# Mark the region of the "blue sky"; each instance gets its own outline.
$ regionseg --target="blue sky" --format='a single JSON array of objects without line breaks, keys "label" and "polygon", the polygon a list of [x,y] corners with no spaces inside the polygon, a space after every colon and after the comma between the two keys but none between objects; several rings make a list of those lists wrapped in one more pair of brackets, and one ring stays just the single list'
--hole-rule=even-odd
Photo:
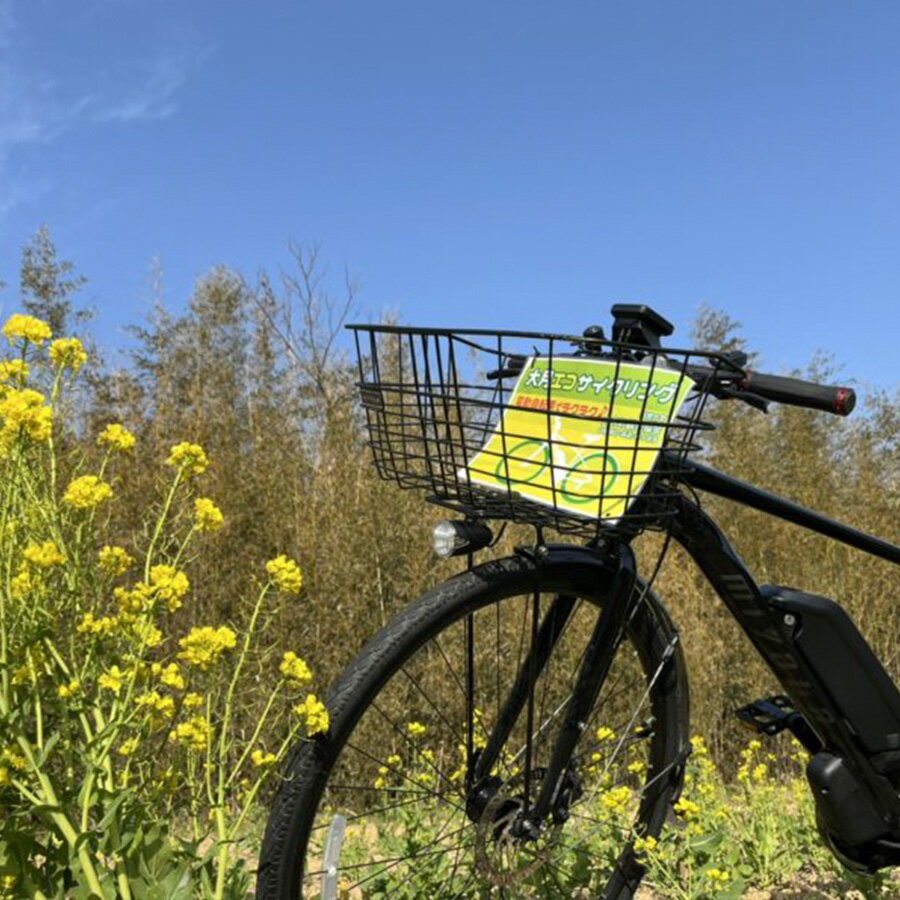
[{"label": "blue sky", "polygon": [[[247,275],[288,264],[287,241],[318,242],[337,280],[346,267],[359,278],[364,315],[395,308],[408,323],[574,330],[605,318],[613,301],[648,302],[686,330],[701,302],[729,311],[773,370],[806,363],[815,348],[832,351],[848,377],[894,386],[900,317],[900,3],[816,0],[622,0],[618,2],[367,2],[344,0],[0,0],[0,277],[13,282],[20,247],[40,223],[49,223],[59,248],[91,279],[84,298],[98,309],[97,331],[106,346],[128,346],[124,327],[146,315],[152,257],[163,262],[167,303],[179,308],[197,276],[218,262],[236,266]],[[14,290],[0,298],[6,312],[16,305]]]}]

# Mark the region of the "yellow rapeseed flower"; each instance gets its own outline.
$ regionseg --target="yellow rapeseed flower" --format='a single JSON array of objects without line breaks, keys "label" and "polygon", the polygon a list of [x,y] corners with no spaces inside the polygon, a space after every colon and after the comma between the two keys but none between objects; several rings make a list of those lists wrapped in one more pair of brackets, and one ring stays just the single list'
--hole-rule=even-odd
[{"label": "yellow rapeseed flower", "polygon": [[706,878],[719,886],[726,886],[731,880],[731,875],[727,871],[716,868],[709,868],[706,873]]},{"label": "yellow rapeseed flower", "polygon": [[31,572],[27,566],[22,566],[14,577],[10,580],[10,594],[13,599],[23,599],[39,586],[40,582],[38,577]]},{"label": "yellow rapeseed flower", "polygon": [[15,382],[20,384],[28,378],[29,374],[29,366],[23,359],[9,359],[0,361],[0,382]]},{"label": "yellow rapeseed flower", "polygon": [[155,689],[144,693],[135,698],[135,705],[141,708],[146,708],[149,712],[152,721],[156,723],[172,718],[175,712],[175,703],[173,698],[159,694]]},{"label": "yellow rapeseed flower", "polygon": [[278,760],[274,753],[264,751],[256,748],[251,754],[251,760],[256,767],[267,767],[272,765]]},{"label": "yellow rapeseed flower", "polygon": [[600,726],[596,732],[596,739],[601,742],[605,742],[613,740],[616,736],[613,730],[606,726]]},{"label": "yellow rapeseed flower", "polygon": [[284,655],[281,663],[279,669],[282,675],[289,680],[299,684],[308,683],[312,678],[312,674],[306,662],[292,651],[287,651]]},{"label": "yellow rapeseed flower", "polygon": [[112,496],[112,487],[95,475],[84,475],[73,480],[68,486],[63,496],[63,501],[76,509],[89,509],[108,499]]},{"label": "yellow rapeseed flower", "polygon": [[57,690],[58,696],[63,699],[68,699],[78,694],[81,688],[81,684],[80,680],[76,678],[69,681],[68,683],[60,685]]},{"label": "yellow rapeseed flower", "polygon": [[176,690],[182,690],[185,686],[185,681],[176,662],[164,666],[158,662],[151,665],[151,672],[154,676],[158,677],[161,683]]},{"label": "yellow rapeseed flower", "polygon": [[22,554],[24,559],[29,563],[39,568],[48,568],[65,563],[66,559],[65,555],[61,553],[54,541],[49,540],[39,544],[30,544],[24,549]]},{"label": "yellow rapeseed flower", "polygon": [[204,717],[196,716],[185,722],[179,723],[170,733],[169,737],[171,741],[185,745],[190,749],[198,752],[206,749],[212,738],[212,728]]},{"label": "yellow rapeseed flower", "polygon": [[188,442],[181,442],[171,447],[167,463],[181,470],[185,476],[190,477],[202,474],[207,468],[209,463],[207,455],[200,445]]},{"label": "yellow rapeseed flower", "polygon": [[45,404],[45,396],[36,390],[26,389],[8,390],[0,401],[0,418],[3,422],[2,441],[7,444],[21,433],[36,442],[45,440],[50,436],[52,429],[52,409]]},{"label": "yellow rapeseed flower", "polygon": [[137,614],[148,610],[151,606],[154,593],[154,589],[143,581],[139,581],[130,589],[123,586],[117,586],[113,591],[113,595],[117,602],[120,616],[133,619]]},{"label": "yellow rapeseed flower", "polygon": [[192,628],[188,634],[178,641],[183,650],[177,655],[189,665],[205,670],[216,664],[223,653],[227,650],[236,646],[236,635],[229,627],[223,626],[216,628],[207,626]]},{"label": "yellow rapeseed flower", "polygon": [[266,569],[278,589],[284,593],[291,594],[298,594],[302,586],[302,573],[297,563],[282,554],[266,563]]},{"label": "yellow rapeseed flower", "polygon": [[423,724],[417,721],[412,721],[407,724],[406,730],[411,737],[416,738],[423,736],[427,732],[427,727]]},{"label": "yellow rapeseed flower", "polygon": [[120,692],[125,680],[125,674],[117,665],[113,665],[112,667],[98,677],[98,686],[103,689],[109,690],[118,695]]},{"label": "yellow rapeseed flower", "polygon": [[61,338],[52,342],[49,351],[50,360],[56,367],[69,367],[76,374],[88,358],[87,354],[80,340],[76,338]]},{"label": "yellow rapeseed flower", "polygon": [[9,746],[0,753],[0,762],[7,764],[13,769],[17,771],[23,771],[27,769],[28,765],[27,759],[17,750],[15,746]]},{"label": "yellow rapeseed flower", "polygon": [[692,801],[681,797],[674,805],[673,809],[675,813],[686,821],[690,821],[698,816],[700,812],[700,807]]},{"label": "yellow rapeseed flower", "polygon": [[124,452],[129,451],[135,446],[136,440],[135,435],[118,423],[110,423],[99,434],[97,440],[98,445],[106,445],[113,449]]},{"label": "yellow rapeseed flower", "polygon": [[190,589],[190,584],[186,575],[172,566],[163,564],[159,564],[151,568],[150,575],[150,587],[155,590],[157,596],[165,601],[170,612],[176,611],[182,604],[183,599]]},{"label": "yellow rapeseed flower", "polygon": [[329,726],[329,715],[323,703],[313,694],[308,694],[306,700],[294,707],[294,712],[303,717],[307,734],[311,736],[326,732]]},{"label": "yellow rapeseed flower", "polygon": [[212,532],[216,531],[223,525],[224,519],[222,512],[210,498],[196,498],[194,502],[195,514],[195,523],[198,530],[202,532]]},{"label": "yellow rapeseed flower", "polygon": [[11,345],[18,340],[25,340],[39,346],[53,335],[49,326],[41,320],[25,314],[14,314],[6,322],[2,330]]},{"label": "yellow rapeseed flower", "polygon": [[639,837],[634,840],[633,848],[636,855],[645,857],[653,853],[656,849],[658,845],[657,839],[651,835],[646,837]]},{"label": "yellow rapeseed flower", "polygon": [[133,634],[147,647],[152,648],[158,646],[162,641],[163,637],[162,633],[153,623],[145,622],[138,622],[133,625]]},{"label": "yellow rapeseed flower", "polygon": [[100,570],[111,577],[119,576],[128,571],[135,562],[134,558],[130,556],[124,548],[117,546],[106,545],[99,550],[98,558],[98,562]]},{"label": "yellow rapeseed flower", "polygon": [[600,795],[601,805],[605,808],[615,813],[623,812],[626,808],[628,802],[632,795],[631,789],[626,786],[620,786],[609,789]]},{"label": "yellow rapeseed flower", "polygon": [[139,743],[139,739],[137,736],[133,736],[122,743],[117,750],[118,754],[124,757],[129,757],[133,755],[137,748]]},{"label": "yellow rapeseed flower", "polygon": [[196,708],[203,705],[203,696],[194,692],[190,692],[185,695],[183,699],[183,704],[185,708]]}]

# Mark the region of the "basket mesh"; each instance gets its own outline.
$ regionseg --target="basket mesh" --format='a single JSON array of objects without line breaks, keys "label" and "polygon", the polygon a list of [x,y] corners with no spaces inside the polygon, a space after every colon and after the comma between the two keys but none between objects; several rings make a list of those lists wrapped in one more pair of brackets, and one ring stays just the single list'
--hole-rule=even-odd
[{"label": "basket mesh", "polygon": [[[696,432],[712,427],[701,419],[709,385],[741,374],[728,360],[715,354],[682,350],[656,350],[599,339],[505,331],[466,331],[354,325],[359,371],[359,387],[375,463],[381,477],[395,481],[400,487],[425,489],[430,500],[477,518],[510,520],[587,536],[625,525],[634,530],[660,525],[672,513],[678,475],[687,453],[697,450]],[[660,466],[661,451],[665,450],[665,467]],[[690,376],[705,372],[699,382]]]}]

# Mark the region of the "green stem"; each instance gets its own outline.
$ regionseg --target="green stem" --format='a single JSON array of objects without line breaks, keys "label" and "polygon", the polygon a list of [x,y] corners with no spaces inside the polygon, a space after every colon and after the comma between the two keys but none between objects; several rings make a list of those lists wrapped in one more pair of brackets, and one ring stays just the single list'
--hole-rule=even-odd
[{"label": "green stem", "polygon": [[[53,658],[60,670],[66,678],[71,679],[72,675],[72,671],[65,662],[52,641],[48,638],[44,638],[43,642]],[[83,710],[78,715],[87,742],[90,743],[93,739],[94,735],[89,722]]]},{"label": "green stem", "polygon": [[[253,801],[268,777],[268,773],[264,773],[257,781],[248,794],[242,809],[231,831],[231,836],[233,837],[239,834],[244,821],[253,805]],[[276,754],[276,759],[281,760],[288,749],[297,738],[300,733],[302,726],[298,724],[294,726],[283,740]]]},{"label": "green stem", "polygon": [[29,673],[32,682],[35,707],[36,731],[36,739],[38,750],[43,754],[44,744],[44,733],[43,712],[41,694],[37,684],[37,676],[30,652],[28,658]]},{"label": "green stem", "polygon": [[227,690],[224,712],[219,738],[218,756],[219,772],[219,787],[218,794],[223,796],[225,787],[224,770],[228,744],[228,731],[231,719],[234,693],[245,663],[253,637],[263,601],[271,583],[267,582],[259,592],[245,634],[244,641]]},{"label": "green stem", "polygon": [[190,786],[190,805],[191,823],[195,842],[200,843],[201,837],[199,819],[199,807],[196,788],[196,763],[193,755],[188,755],[188,782]]},{"label": "green stem", "polygon": [[[38,800],[39,805],[50,806],[49,817],[72,851],[78,843],[78,834],[68,817],[63,811],[51,781],[38,765],[31,746],[24,735],[18,734],[16,741],[41,789],[42,796]],[[83,841],[77,849],[77,856],[89,888],[94,892],[99,900],[103,899],[103,892],[96,869],[88,851],[88,845]]]},{"label": "green stem", "polygon": [[144,577],[145,582],[149,582],[150,572],[154,551],[164,526],[177,490],[181,483],[183,475],[183,469],[180,467],[167,495],[163,508],[158,519],[148,548],[145,562]]},{"label": "green stem", "polygon": [[[52,496],[56,498],[57,468],[52,426],[51,428],[48,443],[50,470],[50,484]],[[60,367],[57,372],[51,392],[50,403],[51,408],[55,411],[56,403],[60,390],[63,367]]]},{"label": "green stem", "polygon": [[242,767],[251,753],[266,722],[270,711],[279,695],[279,691],[285,679],[282,679],[271,693],[262,714],[258,718],[256,726],[250,739],[247,743],[233,770],[226,783],[226,787],[230,787],[238,776]]},{"label": "green stem", "polygon": [[234,693],[245,664],[263,602],[270,586],[268,581],[261,589],[254,605],[250,620],[246,629],[243,644],[228,687],[218,745],[216,802],[216,819],[218,838],[220,845],[218,849],[215,900],[222,900],[228,861],[228,834],[225,817],[226,770],[228,745],[228,731],[232,714]]},{"label": "green stem", "polygon": [[[5,701],[9,702],[9,685],[7,668],[9,663],[8,652],[8,637],[7,626],[8,620],[7,601],[12,573],[12,553],[7,553],[3,574],[4,590],[0,590],[0,663],[2,667],[0,674],[0,682]],[[5,542],[7,537],[6,530],[10,520],[9,516],[12,506],[13,493],[20,476],[21,462],[21,456],[16,448],[13,453],[12,464],[12,472],[5,485],[2,519],[0,523],[0,541]]]},{"label": "green stem", "polygon": [[227,829],[225,821],[225,812],[223,806],[217,806],[216,811],[217,836],[219,845],[217,853],[215,890],[214,894],[215,900],[220,900],[224,897],[225,881],[228,865],[229,846],[227,840]]},{"label": "green stem", "polygon": [[196,531],[196,525],[192,525],[185,538],[175,555],[172,564],[177,569],[183,555],[190,543]]}]

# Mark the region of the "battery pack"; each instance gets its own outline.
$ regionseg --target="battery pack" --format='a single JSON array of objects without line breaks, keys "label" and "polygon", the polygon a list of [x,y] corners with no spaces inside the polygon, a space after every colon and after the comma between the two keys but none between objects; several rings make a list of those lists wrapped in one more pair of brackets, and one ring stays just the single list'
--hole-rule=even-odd
[{"label": "battery pack", "polygon": [[900,767],[900,693],[889,675],[849,616],[840,605],[831,599],[783,587],[764,588],[763,593],[770,605],[782,614],[792,614],[796,620],[792,637],[798,652],[833,701],[877,769],[887,771]]}]

